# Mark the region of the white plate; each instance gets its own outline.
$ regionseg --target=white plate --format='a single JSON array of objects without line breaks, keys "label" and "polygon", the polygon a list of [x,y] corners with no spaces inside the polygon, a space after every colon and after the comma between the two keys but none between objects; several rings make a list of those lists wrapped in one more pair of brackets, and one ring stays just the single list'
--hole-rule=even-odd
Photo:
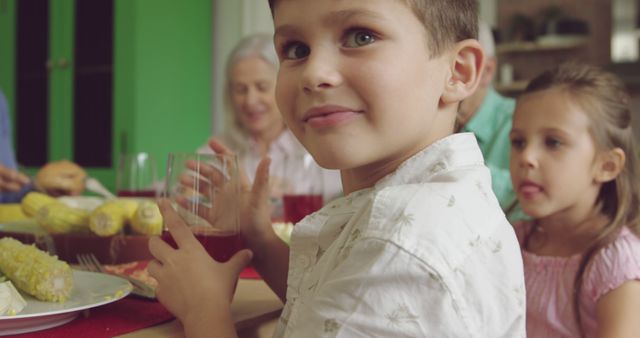
[{"label": "white plate", "polygon": [[64,303],[43,302],[23,293],[27,305],[22,312],[15,316],[0,316],[0,336],[24,333],[42,330],[62,325],[74,319],[80,311],[107,304],[118,300],[128,295],[132,289],[131,284],[124,279],[112,275],[74,270],[74,287],[70,298]]}]

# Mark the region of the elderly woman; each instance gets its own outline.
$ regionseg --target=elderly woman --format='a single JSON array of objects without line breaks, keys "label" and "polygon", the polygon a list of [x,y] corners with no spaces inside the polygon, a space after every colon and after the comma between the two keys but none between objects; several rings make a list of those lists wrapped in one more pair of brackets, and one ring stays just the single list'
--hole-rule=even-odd
[{"label": "elderly woman", "polygon": [[[271,157],[272,195],[279,196],[286,187],[281,182],[284,177],[296,177],[295,185],[300,187],[322,182],[321,191],[326,200],[341,194],[341,185],[338,171],[323,169],[319,167],[293,135],[286,127],[276,104],[275,95],[275,86],[279,62],[270,34],[257,34],[246,37],[240,41],[231,53],[227,61],[226,68],[225,103],[229,123],[226,132],[216,137],[239,156],[241,167],[252,182],[260,158],[267,156]],[[303,173],[305,164],[310,162],[316,175]],[[212,153],[211,149],[206,145],[197,150],[202,153]]]}]

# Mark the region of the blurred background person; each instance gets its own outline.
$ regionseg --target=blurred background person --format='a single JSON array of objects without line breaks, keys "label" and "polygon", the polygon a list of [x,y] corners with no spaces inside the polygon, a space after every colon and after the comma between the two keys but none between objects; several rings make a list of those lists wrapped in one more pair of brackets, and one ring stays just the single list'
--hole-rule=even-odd
[{"label": "blurred background person", "polygon": [[480,83],[475,93],[461,103],[458,114],[457,127],[458,132],[474,132],[484,157],[485,161],[491,172],[492,180],[492,187],[504,211],[515,203],[515,194],[512,186],[509,169],[510,144],[509,133],[511,129],[513,113],[515,109],[515,100],[500,95],[493,86],[493,81],[497,68],[497,60],[494,39],[490,27],[482,21],[479,27],[479,41],[484,51],[486,56]]},{"label": "blurred background person", "polygon": [[0,90],[0,203],[16,203],[20,201],[25,194],[33,189],[31,181],[27,175],[20,173],[17,169],[17,165],[13,147],[12,130],[12,126],[7,103],[4,93]]},{"label": "blurred background person", "polygon": [[[286,172],[281,167],[287,163],[292,163],[289,159],[296,157],[311,157],[287,128],[276,104],[275,95],[275,87],[279,62],[275,49],[272,36],[268,34],[255,34],[243,38],[232,51],[227,60],[226,67],[226,81],[224,89],[225,107],[228,121],[224,134],[214,136],[239,156],[241,167],[252,183],[259,162],[262,157],[267,156],[271,158],[270,178],[273,197],[280,197],[283,193],[284,185],[279,182],[283,177],[278,174]],[[320,168],[313,160],[312,163],[321,174],[323,198],[327,201],[342,194],[339,171]],[[304,177],[308,180],[316,180],[317,176],[290,174],[295,168],[287,168],[287,176]],[[207,144],[197,150],[201,153],[213,153]],[[301,186],[309,182],[292,182]]]},{"label": "blurred background person", "polygon": [[51,162],[39,169],[33,180],[25,174],[18,171],[13,145],[12,134],[12,127],[6,98],[0,89],[0,203],[19,203],[28,192],[38,190],[52,196],[79,195],[84,191],[85,185],[86,173],[83,168],[72,162],[64,160]]}]

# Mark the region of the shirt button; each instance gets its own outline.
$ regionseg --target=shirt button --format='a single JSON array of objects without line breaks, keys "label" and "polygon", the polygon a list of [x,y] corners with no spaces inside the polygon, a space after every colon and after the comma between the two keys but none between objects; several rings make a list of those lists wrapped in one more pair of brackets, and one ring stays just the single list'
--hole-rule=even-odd
[{"label": "shirt button", "polygon": [[302,255],[298,257],[296,261],[298,266],[304,269],[308,268],[310,263],[310,262],[309,258],[305,255]]}]

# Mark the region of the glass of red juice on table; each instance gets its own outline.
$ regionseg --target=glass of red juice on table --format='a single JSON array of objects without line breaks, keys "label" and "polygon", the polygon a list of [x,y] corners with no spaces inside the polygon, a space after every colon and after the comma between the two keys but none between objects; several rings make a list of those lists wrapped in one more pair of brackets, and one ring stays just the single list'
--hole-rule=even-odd
[{"label": "glass of red juice on table", "polygon": [[157,196],[155,187],[157,180],[157,167],[155,159],[147,153],[142,153],[123,154],[119,157],[116,181],[116,188],[118,197],[133,197],[154,198]]},{"label": "glass of red juice on table", "polygon": [[[237,159],[234,155],[181,153],[168,155],[165,197],[168,198],[174,208],[191,229],[195,236],[212,258],[220,262],[226,262],[238,251],[244,248],[239,227],[239,177]],[[169,232],[165,230],[161,237],[176,249],[176,244]]]},{"label": "glass of red juice on table", "polygon": [[309,154],[290,154],[283,159],[279,169],[274,170],[280,172],[282,185],[280,188],[283,192],[282,198],[284,217],[285,222],[297,223],[306,216],[322,208],[323,204],[324,181],[321,169]]}]

